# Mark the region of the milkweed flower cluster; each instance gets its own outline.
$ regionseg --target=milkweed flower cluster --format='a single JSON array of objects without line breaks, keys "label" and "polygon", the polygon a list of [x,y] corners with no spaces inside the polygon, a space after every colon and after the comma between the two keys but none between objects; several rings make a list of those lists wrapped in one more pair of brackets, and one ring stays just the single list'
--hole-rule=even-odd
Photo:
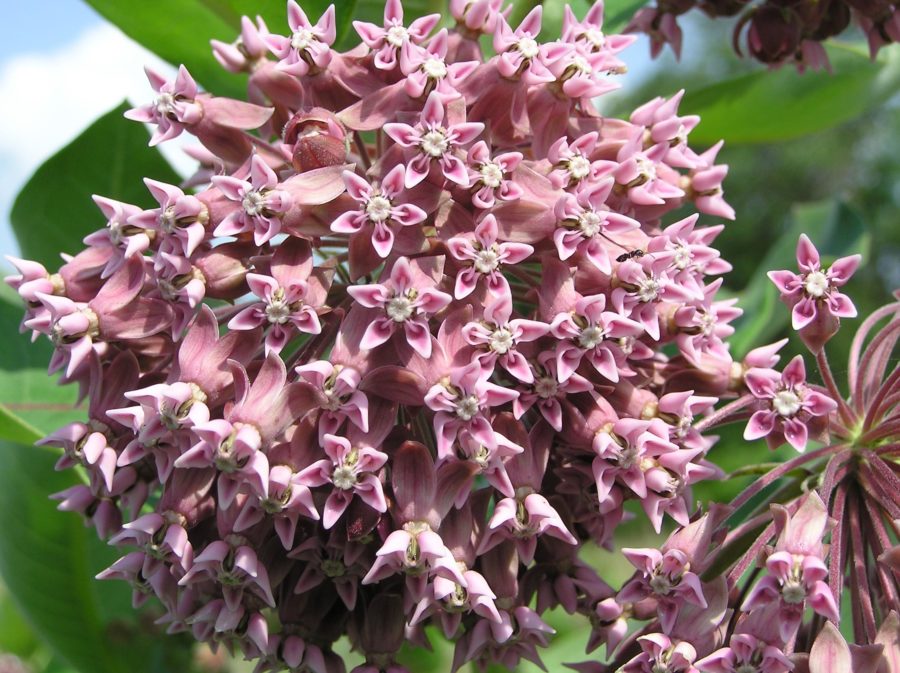
[{"label": "milkweed flower cluster", "polygon": [[[156,99],[126,116],[153,125],[152,145],[189,132],[201,142],[199,172],[180,187],[145,179],[157,207],[147,209],[95,196],[107,225],[85,239],[88,247],[52,273],[38,263],[14,259],[18,274],[7,279],[28,305],[23,327],[55,345],[51,367],[89,399],[87,418],[50,434],[43,443],[63,449],[58,467],[83,469],[87,481],[55,496],[125,554],[99,577],[130,582],[136,606],[155,596],[167,628],[240,653],[264,671],[345,671],[332,645],[345,634],[364,659],[358,673],[405,670],[395,660],[404,641],[424,646],[429,623],[455,643],[454,670],[467,663],[538,661],[554,630],[541,617],[554,606],[587,617],[593,626],[590,649],[605,643],[611,658],[630,671],[746,670],[763,656],[767,672],[784,670],[807,604],[823,618],[837,620],[835,580],[827,583],[824,504],[812,496],[777,509],[749,558],[775,538],[762,580],[748,597],[735,633],[725,633],[731,587],[748,566],[711,581],[718,552],[751,527],[724,534],[722,512],[696,513],[690,488],[721,473],[706,457],[716,439],[704,433],[719,423],[754,415],[753,434],[805,448],[806,436],[826,436],[838,403],[836,393],[806,383],[801,364],[774,375],[779,343],[733,359],[726,342],[740,309],[716,296],[729,265],[712,245],[723,225],[700,226],[697,213],[673,222],[672,212],[687,205],[716,218],[733,218],[720,186],[728,168],[715,163],[720,144],[698,153],[687,142],[699,118],[677,113],[681,95],[648,101],[624,120],[601,116],[593,100],[614,89],[628,37],[603,35],[600,4],[580,21],[568,10],[560,39],[542,43],[540,6],[514,28],[496,0],[450,3],[455,27],[437,30],[437,14],[408,21],[398,0],[387,1],[382,25],[354,22],[363,44],[339,53],[333,6],[314,22],[291,0],[280,32],[246,17],[236,44],[212,43],[224,68],[248,74],[248,103],[201,92],[184,66],[172,82],[148,71]],[[610,547],[630,500],[658,533],[667,519],[679,527],[661,550],[624,550],[637,575],[617,592],[578,554],[587,544]],[[808,274],[824,274],[826,286],[802,315],[834,313],[837,279],[809,261],[800,292],[815,287]],[[867,503],[853,490],[841,501],[858,513]],[[866,472],[897,480],[894,467],[883,462]],[[847,480],[847,463],[828,478]],[[779,276],[788,294],[798,281]]]}]

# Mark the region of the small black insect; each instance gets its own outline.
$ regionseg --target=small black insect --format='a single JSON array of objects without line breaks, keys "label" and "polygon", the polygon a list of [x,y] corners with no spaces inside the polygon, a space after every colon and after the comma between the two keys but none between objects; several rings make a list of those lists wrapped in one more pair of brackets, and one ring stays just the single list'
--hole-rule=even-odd
[{"label": "small black insect", "polygon": [[636,249],[631,251],[624,253],[620,255],[616,258],[616,261],[621,263],[629,259],[642,257],[645,254],[643,250],[639,249]]}]

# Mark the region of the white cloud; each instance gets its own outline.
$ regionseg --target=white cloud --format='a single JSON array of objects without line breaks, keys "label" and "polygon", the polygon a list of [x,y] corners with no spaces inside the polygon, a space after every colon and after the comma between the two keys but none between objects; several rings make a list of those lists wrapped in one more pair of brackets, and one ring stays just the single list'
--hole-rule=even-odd
[{"label": "white cloud", "polygon": [[74,138],[96,118],[126,98],[142,102],[150,99],[152,92],[143,71],[146,64],[165,74],[173,72],[171,68],[110,24],[103,23],[86,30],[73,41],[53,51],[14,56],[0,66],[0,210],[0,251],[7,253],[17,251],[7,220],[15,195],[34,170],[47,158]]}]

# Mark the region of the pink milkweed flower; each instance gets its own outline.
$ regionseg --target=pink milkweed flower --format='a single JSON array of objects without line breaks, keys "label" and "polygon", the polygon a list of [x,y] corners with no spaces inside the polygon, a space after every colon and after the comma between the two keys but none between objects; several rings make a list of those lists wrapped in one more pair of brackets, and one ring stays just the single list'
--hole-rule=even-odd
[{"label": "pink milkweed flower", "polygon": [[828,511],[824,503],[814,490],[806,498],[795,514],[791,516],[783,506],[773,506],[776,515],[775,520],[780,529],[780,534],[773,553],[768,556],[765,563],[768,573],[752,588],[741,609],[747,613],[773,602],[778,605],[779,633],[783,641],[787,642],[793,637],[800,623],[806,605],[827,619],[837,623],[840,617],[835,599],[826,581],[828,569],[823,560],[825,553],[822,539],[829,527]]},{"label": "pink milkweed flower", "polygon": [[297,527],[301,516],[314,521],[319,519],[311,491],[300,474],[287,465],[275,465],[270,468],[265,481],[262,495],[246,498],[234,525],[234,531],[238,533],[251,528],[269,517],[273,520],[274,529],[285,550],[292,550]]},{"label": "pink milkweed flower", "polygon": [[251,160],[249,171],[249,180],[233,176],[212,176],[212,182],[225,196],[228,200],[240,203],[240,208],[230,213],[219,223],[214,232],[215,236],[233,236],[240,233],[253,231],[255,245],[263,245],[281,231],[281,221],[279,216],[289,210],[292,204],[292,197],[287,191],[276,189],[278,177],[261,156],[255,153]]},{"label": "pink milkweed flower", "polygon": [[699,673],[698,669],[693,665],[697,655],[696,649],[688,642],[670,638],[662,633],[648,634],[637,639],[642,651],[621,668],[622,673]]},{"label": "pink milkweed flower", "polygon": [[504,0],[450,0],[449,7],[451,16],[462,26],[471,31],[478,33],[491,34],[495,32],[498,18],[502,16],[501,7]]},{"label": "pink milkweed flower", "polygon": [[610,64],[607,69],[618,68],[623,64],[613,57],[634,42],[637,38],[632,35],[608,35],[603,33],[604,4],[602,0],[598,0],[590,8],[582,21],[578,21],[569,5],[565,5],[564,11],[561,35],[561,41],[580,44],[592,51],[603,52],[609,60]]},{"label": "pink milkweed flower", "polygon": [[696,288],[687,287],[673,280],[669,272],[669,261],[666,255],[657,256],[645,255],[637,260],[629,259],[619,264],[616,270],[618,285],[611,294],[614,305],[634,321],[640,323],[648,335],[655,340],[660,340],[660,320],[657,306],[662,302],[680,304],[703,298],[703,293]]},{"label": "pink milkweed flower", "polygon": [[421,44],[441,19],[440,14],[432,14],[417,18],[406,28],[403,24],[404,13],[401,0],[388,0],[385,4],[383,28],[365,21],[353,21],[353,25],[363,42],[375,53],[373,60],[375,67],[381,70],[393,70],[398,64],[399,53],[406,43]]},{"label": "pink milkweed flower", "polygon": [[786,439],[799,453],[805,450],[811,425],[815,424],[815,419],[825,417],[837,409],[837,402],[825,394],[812,389],[806,383],[806,373],[802,355],[797,355],[784,369],[780,375],[772,369],[752,368],[747,371],[744,378],[751,393],[764,407],[756,411],[750,419],[744,433],[744,438],[750,440],[766,437],[770,448],[776,448]]},{"label": "pink milkweed flower", "polygon": [[475,228],[474,232],[452,237],[446,243],[448,250],[455,259],[465,264],[456,277],[454,293],[455,299],[461,299],[471,294],[482,278],[489,292],[496,297],[511,299],[510,285],[501,270],[504,265],[513,265],[521,262],[533,254],[534,248],[529,244],[510,242],[498,242],[499,230],[496,218],[493,214],[487,214]]},{"label": "pink milkweed flower", "polygon": [[452,454],[452,444],[463,430],[492,450],[498,443],[495,431],[486,415],[489,409],[510,402],[518,396],[517,392],[487,381],[478,362],[473,362],[466,367],[453,369],[448,377],[433,385],[424,396],[425,405],[436,412],[433,421],[437,445],[437,453],[439,460]]},{"label": "pink milkweed flower", "polygon": [[683,89],[667,100],[661,97],[657,97],[641,106],[632,113],[630,120],[633,124],[645,127],[645,133],[650,134],[644,144],[655,145],[659,143],[668,143],[669,149],[665,156],[665,162],[670,166],[684,168],[694,168],[699,164],[699,158],[687,145],[687,136],[700,120],[698,115],[678,116],[677,110],[684,93]]},{"label": "pink milkweed flower", "polygon": [[425,358],[431,357],[432,341],[429,325],[429,317],[452,302],[451,296],[435,288],[434,274],[442,275],[442,264],[436,269],[423,268],[420,262],[401,257],[391,267],[390,276],[384,283],[347,287],[348,294],[361,305],[371,309],[380,309],[385,313],[374,319],[367,328],[360,343],[362,349],[372,349],[388,341],[397,329],[402,325],[407,343]]},{"label": "pink milkweed flower", "polygon": [[501,14],[497,19],[497,28],[493,36],[493,46],[498,55],[497,60],[497,70],[504,77],[510,79],[521,79],[526,84],[536,84],[553,81],[553,76],[547,68],[547,63],[552,61],[562,53],[561,44],[542,45],[536,41],[541,29],[543,7],[538,4],[522,20],[514,32]]},{"label": "pink milkweed flower", "polygon": [[86,236],[83,241],[86,245],[112,248],[112,254],[101,272],[101,278],[106,278],[122,266],[125,260],[133,256],[143,254],[150,246],[153,232],[129,224],[127,219],[142,212],[140,207],[96,195],[92,198],[107,220],[106,228]]},{"label": "pink milkweed flower", "polygon": [[617,89],[621,86],[607,77],[608,73],[622,66],[617,59],[610,59],[606,52],[590,50],[585,44],[576,43],[571,45],[549,64],[549,69],[556,80],[555,84],[565,97],[586,102]]},{"label": "pink milkweed flower", "polygon": [[236,42],[232,44],[225,43],[218,40],[210,40],[214,57],[227,70],[234,73],[251,72],[257,64],[267,56],[269,49],[264,38],[270,33],[263,19],[257,15],[256,23],[247,16],[242,16],[241,21],[241,32]]},{"label": "pink milkweed flower", "polygon": [[554,214],[560,226],[554,231],[553,238],[560,260],[567,260],[577,253],[581,253],[586,258],[603,273],[611,274],[612,266],[608,250],[614,239],[610,237],[638,229],[641,225],[632,218],[610,211],[605,205],[615,182],[610,178],[582,186],[575,194],[568,193],[561,196],[554,207]]},{"label": "pink milkweed flower", "polygon": [[305,76],[312,70],[322,70],[328,66],[332,58],[331,46],[336,39],[335,5],[329,5],[316,24],[312,25],[306,14],[294,0],[288,0],[287,7],[288,24],[292,32],[290,37],[278,35],[268,35],[264,38],[270,49],[279,59],[276,68],[289,74],[299,76]]},{"label": "pink milkweed flower", "polygon": [[155,232],[166,246],[168,251],[181,253],[189,258],[206,237],[206,225],[209,221],[209,211],[205,204],[194,196],[185,194],[180,188],[150,179],[145,177],[144,182],[148,189],[159,204],[159,208],[142,211],[129,217],[126,222],[130,225]]},{"label": "pink milkweed flower", "polygon": [[436,530],[439,524],[440,513],[435,510],[435,500],[438,496],[434,467],[430,454],[424,445],[409,441],[402,445],[392,457],[392,470],[391,480],[397,511],[395,517],[400,527],[389,534],[376,554],[376,560],[362,581],[363,585],[374,583],[399,572],[407,573],[408,583],[416,600],[422,597],[430,577],[444,577],[465,588],[467,583],[451,553]]},{"label": "pink milkweed flower", "polygon": [[406,166],[405,187],[412,188],[427,178],[435,162],[438,166],[446,179],[463,187],[469,187],[469,175],[464,162],[455,154],[455,150],[472,142],[484,129],[484,124],[480,122],[464,122],[445,125],[446,112],[440,96],[434,92],[428,96],[418,122],[414,127],[400,122],[387,123],[383,127],[384,132],[402,147],[414,149],[415,153]]},{"label": "pink milkweed flower", "polygon": [[665,632],[670,633],[677,617],[680,606],[685,601],[703,608],[707,606],[699,576],[691,570],[690,558],[683,550],[673,549],[662,552],[655,549],[643,549],[623,548],[622,552],[632,565],[636,567],[641,574],[630,581],[619,591],[618,598],[623,603],[632,603],[651,597],[657,600],[661,627]]},{"label": "pink milkweed flower", "polygon": [[556,315],[551,322],[550,333],[559,340],[556,350],[556,369],[560,382],[565,381],[574,374],[583,359],[587,360],[598,372],[612,382],[619,382],[620,372],[628,374],[624,354],[617,340],[626,337],[639,336],[644,330],[639,324],[615,311],[606,310],[606,295],[600,294],[578,298],[569,312],[562,312]]},{"label": "pink milkweed flower", "polygon": [[245,543],[217,540],[211,543],[196,556],[190,569],[179,581],[179,586],[187,586],[205,579],[217,582],[221,587],[227,610],[232,613],[238,612],[245,598],[245,593],[271,607],[276,607],[265,565],[259,561],[257,553]]},{"label": "pink milkweed flower", "polygon": [[504,201],[512,201],[522,197],[522,189],[508,176],[514,172],[524,157],[520,152],[510,152],[498,154],[492,158],[487,144],[483,141],[479,141],[470,148],[467,158],[469,169],[469,183],[473,191],[472,196],[472,201],[475,206],[482,209],[490,209],[494,207],[497,199]]},{"label": "pink milkweed flower", "polygon": [[717,155],[724,142],[720,141],[698,157],[698,165],[690,170],[688,174],[689,182],[688,197],[692,199],[698,210],[704,213],[731,220],[735,220],[735,213],[733,209],[724,199],[722,183],[728,172],[728,166],[723,164],[718,165],[714,164]]},{"label": "pink milkweed flower", "polygon": [[520,385],[517,389],[520,395],[513,402],[513,412],[516,419],[521,418],[530,408],[535,407],[547,422],[559,433],[563,427],[563,404],[567,402],[568,395],[592,391],[595,385],[587,379],[574,372],[560,382],[557,367],[557,359],[552,351],[544,351],[538,355],[537,362],[532,364],[532,380],[528,386]]},{"label": "pink milkweed flower", "polygon": [[182,64],[174,81],[170,82],[150,68],[145,68],[146,75],[157,96],[153,102],[140,107],[131,109],[125,112],[125,117],[134,121],[155,124],[156,128],[150,140],[151,147],[180,135],[186,126],[196,124],[203,116],[203,109],[201,104],[195,101],[198,93],[197,83]]},{"label": "pink milkweed flower", "polygon": [[748,633],[737,633],[731,636],[727,646],[717,650],[711,654],[696,662],[696,668],[703,673],[739,673],[744,670],[755,670],[761,673],[788,673],[794,669],[794,664],[779,648],[762,640]]},{"label": "pink milkweed flower", "polygon": [[247,330],[262,326],[269,326],[265,341],[266,352],[279,353],[287,344],[295,331],[313,335],[321,333],[321,325],[315,307],[310,303],[313,299],[309,281],[312,270],[312,256],[308,243],[302,239],[290,238],[277,248],[271,261],[272,276],[255,273],[247,273],[246,280],[251,292],[261,300],[247,306],[228,322],[228,328],[234,330]]},{"label": "pink milkweed flower", "polygon": [[627,142],[622,146],[617,155],[618,166],[613,173],[617,183],[626,189],[629,200],[636,205],[646,206],[661,205],[668,199],[677,199],[685,196],[684,191],[677,186],[665,180],[660,173],[665,167],[663,160],[670,148],[669,144],[664,142],[656,144],[647,149],[644,148],[644,132],[639,127]]},{"label": "pink milkweed flower", "polygon": [[377,186],[369,183],[350,171],[345,171],[342,175],[350,197],[361,204],[360,210],[345,212],[331,223],[331,230],[338,233],[357,234],[367,225],[373,228],[371,239],[372,245],[379,257],[386,258],[393,248],[396,225],[411,226],[423,222],[427,217],[425,211],[413,204],[395,203],[404,189],[404,177],[406,170],[403,165],[397,165],[388,172]]},{"label": "pink milkweed flower", "polygon": [[839,318],[851,318],[857,315],[856,309],[849,297],[838,290],[851,278],[861,260],[860,254],[839,258],[827,270],[822,267],[818,251],[806,235],[802,233],[798,242],[796,256],[800,270],[799,274],[787,270],[771,271],[767,274],[780,292],[781,300],[792,309],[792,327],[798,332],[812,352],[818,352],[837,330],[839,325]]},{"label": "pink milkweed flower", "polygon": [[324,438],[325,433],[336,434],[347,419],[364,432],[369,432],[369,402],[365,392],[359,389],[361,378],[360,373],[352,367],[325,361],[316,361],[294,368],[300,380],[309,383],[320,395],[320,414],[318,420],[320,438]]},{"label": "pink milkweed flower", "polygon": [[596,148],[600,135],[596,132],[591,132],[581,136],[570,142],[564,136],[555,141],[548,149],[547,158],[555,169],[549,175],[554,188],[572,188],[583,182],[593,182],[608,169],[609,162],[594,161],[589,158]]},{"label": "pink milkweed flower", "polygon": [[487,376],[492,374],[497,363],[518,380],[527,383],[532,383],[534,378],[525,356],[518,351],[517,344],[535,341],[546,334],[551,327],[547,324],[531,320],[521,319],[510,320],[512,313],[512,303],[504,298],[494,298],[487,303],[481,320],[468,323],[462,328],[462,336],[469,344],[481,349],[475,358],[482,366]]},{"label": "pink milkweed flower", "polygon": [[448,31],[443,29],[430,39],[424,48],[409,41],[403,44],[400,50],[400,70],[406,78],[403,85],[405,93],[411,98],[420,99],[433,94],[442,104],[460,98],[458,87],[479,65],[478,61],[447,62],[448,48]]},{"label": "pink milkweed flower", "polygon": [[366,438],[363,433],[351,429],[349,438],[325,433],[322,444],[328,459],[319,460],[300,472],[300,479],[311,488],[332,483],[332,489],[325,503],[323,517],[323,525],[326,530],[331,528],[346,511],[354,496],[379,513],[387,512],[387,505],[381,483],[377,475],[388,459],[388,455],[373,447],[381,444],[382,437]]}]

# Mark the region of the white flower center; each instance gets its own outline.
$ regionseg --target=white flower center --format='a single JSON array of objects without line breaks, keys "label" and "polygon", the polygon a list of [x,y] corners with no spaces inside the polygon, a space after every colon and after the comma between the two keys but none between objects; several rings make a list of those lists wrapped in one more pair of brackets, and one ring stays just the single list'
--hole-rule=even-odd
[{"label": "white flower center", "polygon": [[380,195],[375,195],[368,199],[365,207],[365,211],[369,220],[373,222],[383,222],[390,218],[392,209],[392,202],[387,198]]},{"label": "white flower center", "polygon": [[438,80],[445,78],[448,74],[448,70],[446,64],[442,59],[434,57],[429,57],[422,64],[421,69],[429,79]]},{"label": "white flower center", "polygon": [[533,59],[539,54],[539,45],[532,37],[523,37],[518,42],[516,46],[517,50],[527,59]]},{"label": "white flower center", "polygon": [[316,36],[308,29],[303,28],[292,34],[291,45],[295,50],[302,51],[308,49],[311,44],[317,40]]},{"label": "white flower center", "polygon": [[175,111],[174,107],[175,103],[175,97],[170,93],[160,93],[155,100],[155,105],[157,112],[160,116],[170,116],[174,115]]},{"label": "white flower center", "polygon": [[332,475],[332,481],[335,487],[342,490],[350,490],[357,484],[357,478],[354,469],[351,467],[342,465],[335,468]]},{"label": "white flower center", "polygon": [[580,347],[589,350],[596,348],[604,339],[604,332],[602,328],[595,325],[591,325],[582,330],[578,338],[578,343]]},{"label": "white flower center", "polygon": [[479,412],[479,403],[477,398],[473,395],[469,395],[457,401],[456,413],[458,417],[464,421],[469,421]]},{"label": "white flower center", "polygon": [[796,580],[790,579],[784,584],[782,591],[782,595],[784,602],[791,604],[796,604],[803,603],[806,598],[806,588],[802,583]]},{"label": "white flower center", "polygon": [[388,29],[385,39],[387,43],[394,47],[401,48],[405,41],[409,39],[409,34],[406,28],[400,25],[396,25]]},{"label": "white flower center", "polygon": [[639,282],[637,292],[640,301],[645,302],[650,302],[655,300],[658,298],[660,289],[660,283],[655,278],[649,277]]},{"label": "white flower center", "polygon": [[777,413],[784,417],[791,417],[800,411],[802,404],[800,396],[791,389],[778,391],[775,395],[772,402],[772,405]]},{"label": "white flower center", "polygon": [[484,185],[490,188],[496,188],[501,185],[504,172],[502,168],[497,164],[492,162],[486,162],[480,167],[481,180]]},{"label": "white flower center", "polygon": [[488,248],[480,250],[476,253],[474,261],[474,267],[480,274],[488,274],[494,272],[499,266],[499,256],[495,245]]},{"label": "white flower center", "polygon": [[655,180],[657,176],[655,163],[642,156],[638,156],[636,159],[637,168],[641,176],[647,181]]},{"label": "white flower center", "polygon": [[579,74],[588,75],[592,73],[592,68],[588,60],[584,57],[580,55],[576,55],[571,61],[571,65]]},{"label": "white flower center", "polygon": [[829,286],[829,282],[827,276],[821,271],[813,271],[806,275],[804,282],[804,288],[808,296],[815,298],[819,298],[825,295]]},{"label": "white flower center", "polygon": [[265,195],[257,190],[253,190],[246,193],[243,198],[241,204],[246,214],[252,217],[259,216],[263,211],[265,207]]},{"label": "white flower center", "polygon": [[692,254],[688,247],[679,244],[677,245],[673,260],[674,264],[678,269],[683,270],[688,267],[692,260]]},{"label": "white flower center", "polygon": [[594,27],[590,27],[584,34],[584,38],[593,45],[595,49],[602,49],[606,43],[606,38],[602,31]]},{"label": "white flower center", "polygon": [[282,298],[273,298],[271,302],[267,304],[265,311],[268,321],[273,324],[283,324],[287,322],[292,312],[288,303]]},{"label": "white flower center", "polygon": [[534,387],[535,393],[540,397],[546,399],[556,396],[558,389],[558,382],[553,378],[545,376],[537,379],[535,382]]},{"label": "white flower center", "polygon": [[655,594],[660,595],[666,595],[672,590],[672,584],[666,576],[658,574],[655,574],[650,578],[649,583],[650,587]]},{"label": "white flower center", "polygon": [[499,354],[505,354],[513,348],[514,344],[513,334],[505,327],[500,327],[492,333],[489,340],[489,345],[491,350]]},{"label": "white flower center", "polygon": [[412,303],[408,297],[403,295],[398,295],[391,298],[386,305],[386,312],[389,318],[398,323],[403,322],[409,318],[412,314],[414,309]]},{"label": "white flower center", "polygon": [[177,218],[175,214],[175,208],[171,206],[161,211],[159,218],[159,225],[163,232],[168,233],[172,233],[177,228]]},{"label": "white flower center", "polygon": [[571,177],[577,180],[583,179],[589,175],[591,167],[590,161],[584,156],[579,154],[568,160],[567,165],[568,171]]},{"label": "white flower center", "polygon": [[586,238],[590,238],[596,235],[600,230],[603,223],[603,220],[599,214],[592,210],[585,211],[579,216],[578,221],[579,229]]},{"label": "white flower center", "polygon": [[717,323],[717,316],[709,312],[704,312],[700,314],[699,323],[702,332],[705,336],[709,336],[713,334]]},{"label": "white flower center", "polygon": [[424,134],[421,138],[420,143],[421,148],[424,153],[432,157],[440,157],[444,155],[449,148],[449,142],[443,130],[444,129],[433,129]]}]

